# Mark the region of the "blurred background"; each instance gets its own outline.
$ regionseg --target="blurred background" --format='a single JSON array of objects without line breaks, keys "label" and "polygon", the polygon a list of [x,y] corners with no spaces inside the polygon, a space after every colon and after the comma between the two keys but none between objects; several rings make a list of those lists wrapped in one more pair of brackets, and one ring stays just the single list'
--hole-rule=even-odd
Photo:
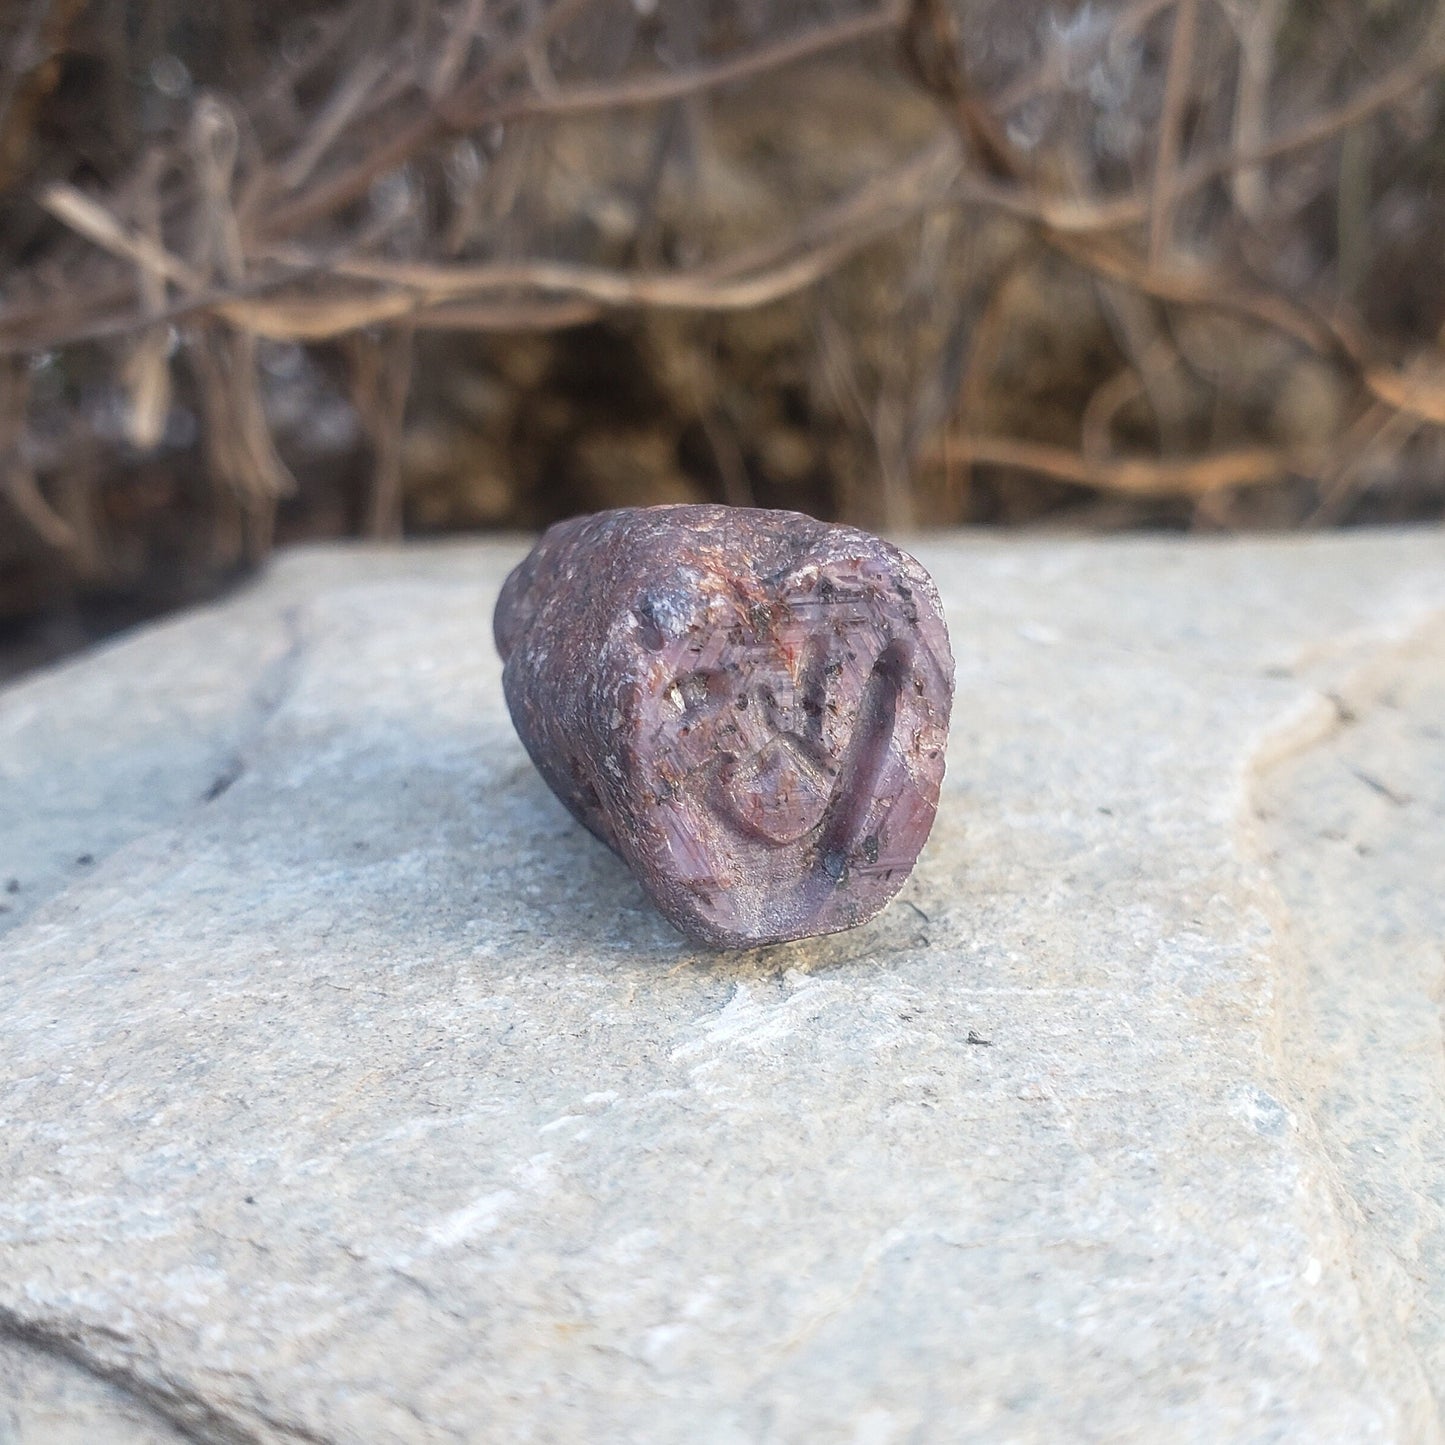
[{"label": "blurred background", "polygon": [[1445,516],[1445,4],[1437,0],[337,0],[6,0],[0,7],[0,678],[230,584],[287,541],[535,528],[570,513],[625,504],[707,500],[785,507],[892,532],[964,524],[1082,529],[1308,529]]}]

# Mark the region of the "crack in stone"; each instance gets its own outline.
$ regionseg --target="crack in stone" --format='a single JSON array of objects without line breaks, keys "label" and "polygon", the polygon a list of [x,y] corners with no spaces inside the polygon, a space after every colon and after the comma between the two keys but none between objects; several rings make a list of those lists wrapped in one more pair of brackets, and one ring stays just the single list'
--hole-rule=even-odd
[{"label": "crack in stone", "polygon": [[243,736],[202,795],[201,803],[208,804],[223,796],[247,772],[249,751],[294,690],[306,644],[300,619],[300,608],[294,605],[284,609],[280,616],[287,642],[283,652],[265,667],[250,692],[245,709],[252,714]]},{"label": "crack in stone", "polygon": [[[0,1305],[0,1336],[72,1366],[115,1389],[149,1415],[198,1445],[265,1445],[265,1437],[230,1418],[198,1392],[186,1389],[167,1377],[163,1384],[89,1351],[75,1333],[23,1317],[8,1306]],[[312,1445],[330,1445],[322,1436],[287,1429],[290,1438]],[[125,1336],[106,1330],[119,1342],[125,1342]]]}]

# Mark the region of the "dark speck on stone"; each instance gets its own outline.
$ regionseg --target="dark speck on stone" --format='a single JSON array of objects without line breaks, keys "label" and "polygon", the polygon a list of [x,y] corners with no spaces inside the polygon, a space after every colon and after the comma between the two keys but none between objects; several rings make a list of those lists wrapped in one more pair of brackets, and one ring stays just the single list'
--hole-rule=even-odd
[{"label": "dark speck on stone", "polygon": [[94,855],[88,852],[77,856],[75,861],[77,866],[85,867],[89,867],[93,865],[95,861]]}]

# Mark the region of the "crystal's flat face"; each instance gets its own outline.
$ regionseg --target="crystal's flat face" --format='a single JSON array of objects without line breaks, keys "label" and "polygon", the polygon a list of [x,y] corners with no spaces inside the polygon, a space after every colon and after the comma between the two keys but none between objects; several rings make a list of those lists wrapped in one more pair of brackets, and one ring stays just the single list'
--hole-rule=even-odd
[{"label": "crystal's flat face", "polygon": [[[628,861],[662,911],[687,933],[716,945],[741,946],[833,931],[870,918],[900,888],[930,831],[941,785],[953,680],[947,634],[931,582],[917,562],[876,538],[788,513],[699,507],[635,509],[553,529],[498,606],[498,637],[508,658],[508,695],[518,727],[541,770],[574,812]],[[544,676],[560,691],[591,690],[591,699],[559,699],[551,710],[539,694]],[[559,594],[572,585],[580,591],[574,609]]]},{"label": "crystal's flat face", "polygon": [[781,578],[731,577],[727,586],[708,589],[676,632],[648,638],[657,645],[640,679],[636,708],[636,755],[653,822],[646,839],[651,855],[684,882],[698,913],[719,933],[794,936],[848,926],[874,913],[909,872],[931,826],[942,777],[947,716],[935,704],[951,679],[916,625],[917,609],[905,582],[864,558],[803,563]]}]

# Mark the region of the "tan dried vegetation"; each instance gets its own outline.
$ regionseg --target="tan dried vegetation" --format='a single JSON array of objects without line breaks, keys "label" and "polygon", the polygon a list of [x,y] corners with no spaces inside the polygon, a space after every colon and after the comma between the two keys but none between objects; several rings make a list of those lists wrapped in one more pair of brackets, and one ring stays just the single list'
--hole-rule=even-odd
[{"label": "tan dried vegetation", "polygon": [[16,0],[0,32],[0,617],[93,593],[186,596],[288,537],[536,524],[584,507],[701,497],[789,506],[891,529],[975,521],[1239,528],[1439,514],[1445,509],[1445,5],[1409,0],[840,0],[296,0],[190,7],[177,0]]}]

